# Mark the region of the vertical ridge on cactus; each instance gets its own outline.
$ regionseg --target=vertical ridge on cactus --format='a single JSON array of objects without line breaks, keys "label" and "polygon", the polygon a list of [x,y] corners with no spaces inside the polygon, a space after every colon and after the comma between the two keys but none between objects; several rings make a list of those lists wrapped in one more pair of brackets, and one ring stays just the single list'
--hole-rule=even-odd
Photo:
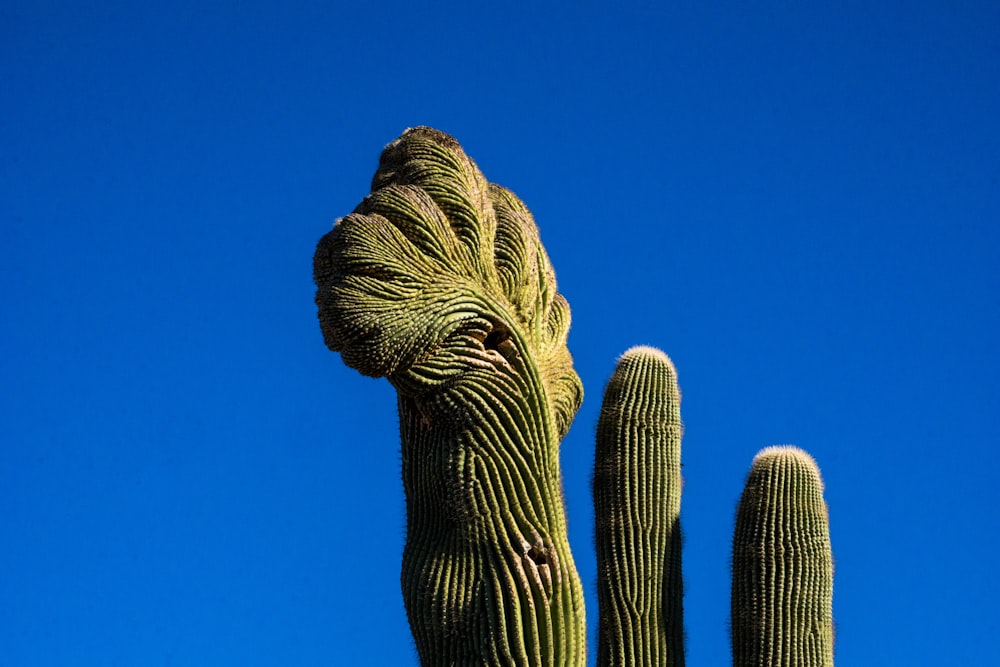
[{"label": "vertical ridge on cactus", "polygon": [[314,259],[317,307],[325,341],[350,366],[369,376],[387,377],[397,391],[407,512],[407,535],[401,576],[404,601],[420,660],[425,665],[583,665],[586,659],[583,592],[569,548],[557,450],[582,400],[582,387],[565,344],[570,318],[529,211],[511,192],[489,183],[452,137],[430,128],[412,128],[385,148],[368,197],[320,241]]},{"label": "vertical ridge on cactus", "polygon": [[664,353],[652,347],[634,347],[623,355],[606,388],[598,426],[593,485],[595,509],[600,617],[598,665],[627,667],[661,665],[676,667],[684,665],[682,606],[681,545],[679,518],[682,482],[680,396],[674,366]]},{"label": "vertical ridge on cactus", "polygon": [[733,545],[732,580],[732,646],[734,667],[828,667],[833,665],[833,636],[832,603],[833,564],[826,503],[823,498],[823,484],[817,464],[806,452],[790,446],[764,448],[754,459],[738,509]]}]

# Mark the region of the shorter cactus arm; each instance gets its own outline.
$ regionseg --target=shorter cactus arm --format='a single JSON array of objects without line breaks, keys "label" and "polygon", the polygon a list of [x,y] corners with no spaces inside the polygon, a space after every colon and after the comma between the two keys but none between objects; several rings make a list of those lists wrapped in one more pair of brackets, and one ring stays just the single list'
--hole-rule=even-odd
[{"label": "shorter cactus arm", "polygon": [[754,459],[738,509],[733,545],[732,576],[732,646],[734,667],[829,667],[833,665],[833,636],[832,603],[833,567],[827,508],[823,498],[823,484],[817,464],[806,452],[790,446],[764,448]]},{"label": "shorter cactus arm", "polygon": [[598,426],[593,488],[595,505],[600,617],[598,665],[629,667],[663,665],[678,667],[684,664],[681,561],[681,542],[679,518],[682,483],[680,465],[681,440],[680,397],[674,366],[665,353],[650,347],[635,347],[624,353],[607,387]]}]

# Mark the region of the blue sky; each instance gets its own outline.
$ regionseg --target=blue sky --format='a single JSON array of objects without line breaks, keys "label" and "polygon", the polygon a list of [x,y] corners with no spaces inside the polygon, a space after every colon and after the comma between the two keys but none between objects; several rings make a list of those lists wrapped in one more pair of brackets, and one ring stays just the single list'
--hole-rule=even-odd
[{"label": "blue sky", "polygon": [[682,509],[689,665],[727,664],[728,554],[735,508],[750,460],[765,445],[793,442],[814,454],[826,479],[836,570],[837,660],[844,665],[990,664],[994,659],[1000,577],[993,563],[997,545],[1000,341],[1000,5],[991,2],[673,3],[547,5],[533,8],[375,3],[78,3],[12,1],[0,6],[0,274],[3,278],[0,446],[0,638],[5,666],[416,664],[397,582],[404,529],[394,395],[386,382],[362,378],[324,348],[315,316],[310,261],[316,240],[365,196],[381,147],[411,125],[428,124],[455,135],[489,179],[514,190],[532,209],[574,315],[569,343],[587,396],[561,452],[572,545],[587,590],[592,650],[597,620],[589,479],[600,394],[618,355],[633,344],[654,344],[672,355],[683,390],[685,488]]}]

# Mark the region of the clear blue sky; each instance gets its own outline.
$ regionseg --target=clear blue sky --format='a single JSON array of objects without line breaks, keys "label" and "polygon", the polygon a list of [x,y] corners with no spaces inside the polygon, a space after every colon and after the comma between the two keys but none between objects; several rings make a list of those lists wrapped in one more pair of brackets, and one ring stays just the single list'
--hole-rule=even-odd
[{"label": "clear blue sky", "polygon": [[568,3],[561,8],[380,3],[74,3],[13,1],[0,7],[0,274],[3,280],[0,433],[0,663],[6,666],[213,665],[415,665],[398,582],[404,527],[394,395],[386,382],[362,378],[324,348],[315,316],[310,260],[316,240],[365,196],[381,147],[410,125],[429,124],[455,135],[491,180],[515,190],[533,211],[575,318],[569,342],[586,389],[585,403],[561,450],[572,545],[588,594],[591,648],[597,623],[589,473],[601,391],[618,355],[633,344],[658,345],[675,359],[684,396],[684,552],[689,665],[728,663],[728,553],[735,507],[750,460],[765,445],[794,442],[816,456],[826,479],[836,568],[837,658],[841,665],[984,665],[996,662],[1000,418],[1000,6],[995,2],[679,3]]}]

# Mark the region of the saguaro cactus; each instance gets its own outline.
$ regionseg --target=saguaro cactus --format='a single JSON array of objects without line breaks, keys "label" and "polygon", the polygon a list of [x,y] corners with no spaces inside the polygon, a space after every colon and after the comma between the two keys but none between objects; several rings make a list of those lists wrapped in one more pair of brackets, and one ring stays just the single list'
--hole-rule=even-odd
[{"label": "saguaro cactus", "polygon": [[405,604],[421,662],[427,665],[580,665],[585,661],[584,596],[568,545],[557,448],[582,400],[582,387],[565,344],[570,318],[530,213],[512,193],[488,182],[452,137],[428,128],[414,128],[385,148],[372,184],[372,193],[320,241],[314,263],[320,321],[327,345],[363,374],[387,377],[397,390],[408,525],[401,577]]},{"label": "saguaro cactus", "polygon": [[[320,240],[314,259],[317,307],[325,341],[348,365],[369,376],[386,377],[397,390],[408,525],[401,578],[405,606],[421,662],[426,665],[582,666],[586,661],[583,591],[569,550],[557,451],[582,401],[582,387],[565,344],[571,317],[527,207],[507,189],[489,183],[452,137],[427,127],[412,128],[384,149],[369,195]],[[600,609],[599,662],[600,666],[684,665],[680,528],[680,395],[671,359],[655,348],[637,347],[624,354],[607,388],[599,424],[594,476]],[[771,665],[832,666],[832,561],[820,477],[812,459],[798,449],[766,449],[755,459],[740,506],[733,552],[733,655],[737,667]]]},{"label": "saguaro cactus", "polygon": [[739,506],[733,543],[732,619],[731,627],[734,667],[815,667],[833,664],[833,631],[832,608],[833,566],[829,534],[827,508],[823,498],[823,485],[819,470],[811,456],[794,446],[764,448],[754,459]]},{"label": "saguaro cactus", "polygon": [[598,427],[593,486],[594,493],[600,615],[598,665],[633,667],[684,664],[682,600],[680,513],[681,486],[681,438],[680,397],[674,365],[664,353],[652,347],[636,347],[624,353],[606,389]]}]

